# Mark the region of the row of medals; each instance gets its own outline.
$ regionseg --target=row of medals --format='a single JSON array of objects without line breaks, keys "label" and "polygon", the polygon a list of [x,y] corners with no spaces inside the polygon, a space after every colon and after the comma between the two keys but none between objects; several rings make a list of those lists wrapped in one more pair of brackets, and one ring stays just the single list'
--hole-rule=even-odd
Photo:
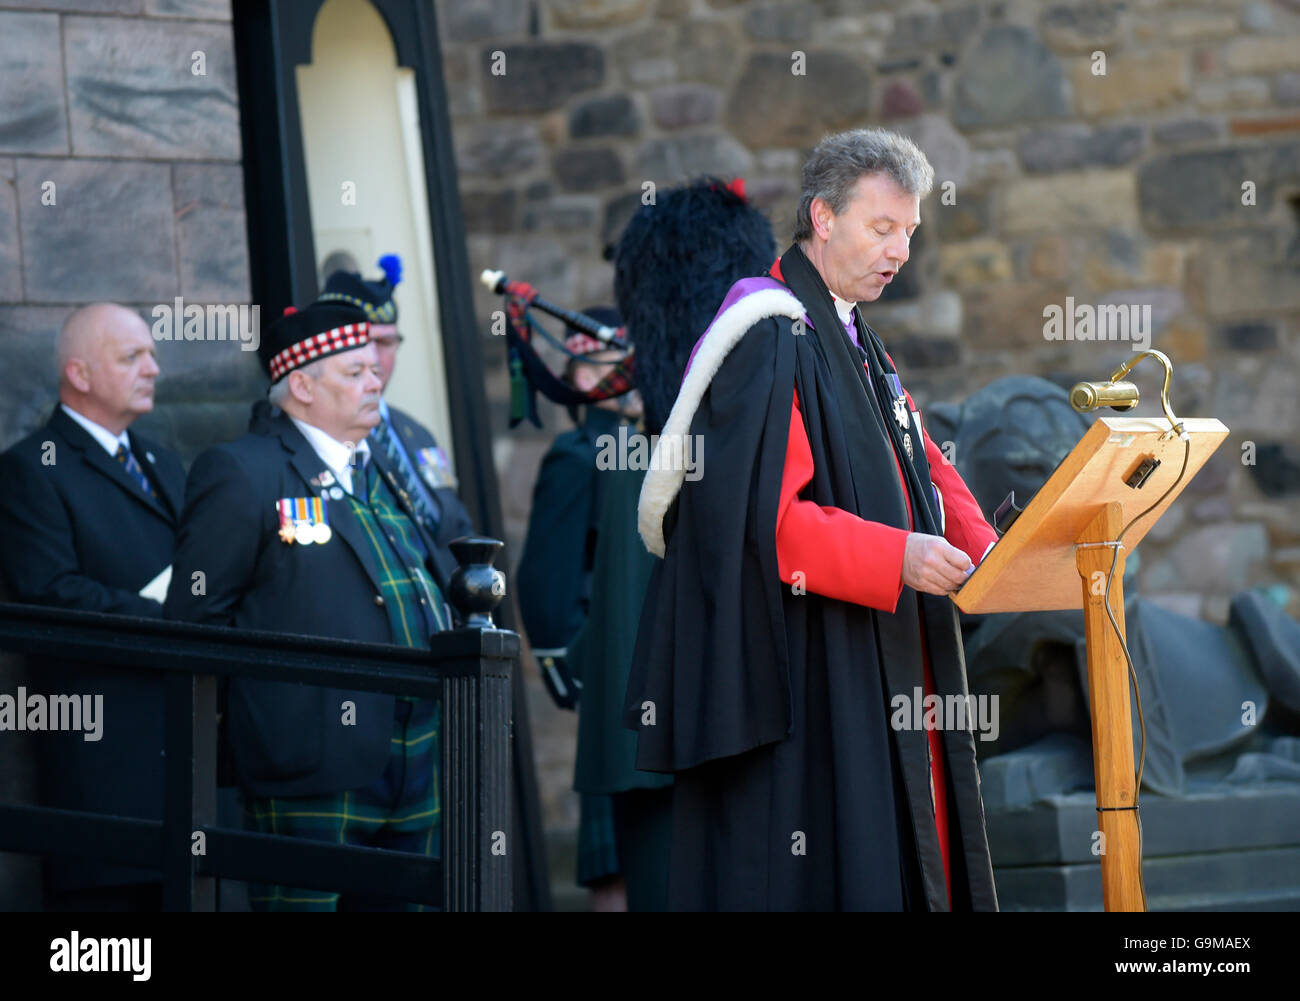
[{"label": "row of medals", "polygon": [[303,520],[299,521],[282,525],[279,532],[280,538],[287,543],[296,542],[301,545],[322,544],[329,542],[332,537],[332,531],[327,523],[313,523]]}]

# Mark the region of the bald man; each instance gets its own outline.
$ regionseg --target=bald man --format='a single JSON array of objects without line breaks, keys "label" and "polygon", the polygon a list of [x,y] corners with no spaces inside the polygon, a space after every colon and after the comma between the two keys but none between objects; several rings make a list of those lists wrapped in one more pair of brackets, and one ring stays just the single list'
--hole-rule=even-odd
[{"label": "bald man", "polygon": [[[115,304],[96,304],[76,310],[64,323],[56,345],[60,400],[48,422],[0,455],[0,572],[10,601],[144,617],[160,617],[184,487],[183,465],[172,452],[128,429],[138,417],[152,410],[158,370],[150,328],[138,314]],[[161,819],[163,688],[155,675],[122,669],[49,662],[31,665],[42,695],[102,695],[98,739],[86,740],[86,732],[40,732],[37,736],[39,781],[44,805]],[[47,910],[154,910],[160,905],[159,873],[74,859],[51,860],[46,864]]]}]

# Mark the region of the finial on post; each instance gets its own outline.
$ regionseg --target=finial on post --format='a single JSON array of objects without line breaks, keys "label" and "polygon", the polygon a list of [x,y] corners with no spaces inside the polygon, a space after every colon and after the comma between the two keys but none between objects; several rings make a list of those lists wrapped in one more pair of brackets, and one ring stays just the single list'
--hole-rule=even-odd
[{"label": "finial on post", "polygon": [[483,537],[466,536],[453,541],[448,545],[459,565],[450,578],[447,598],[460,614],[465,628],[495,629],[492,613],[505,595],[505,574],[492,565],[504,545],[500,540]]}]

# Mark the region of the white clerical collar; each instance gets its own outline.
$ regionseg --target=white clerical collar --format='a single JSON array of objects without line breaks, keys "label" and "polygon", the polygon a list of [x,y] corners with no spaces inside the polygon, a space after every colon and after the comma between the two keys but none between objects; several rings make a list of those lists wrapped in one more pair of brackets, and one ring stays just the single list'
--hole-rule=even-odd
[{"label": "white clerical collar", "polygon": [[840,297],[832,291],[831,294],[837,313],[842,324],[848,325],[851,320],[853,310],[856,306],[856,302],[851,302]]},{"label": "white clerical collar", "polygon": [[[333,473],[347,492],[352,494],[352,450],[347,444],[340,442],[322,430],[299,419],[291,416],[293,423],[302,433],[315,452]],[[368,441],[363,438],[356,446],[356,468],[360,469],[364,467],[370,456]]]},{"label": "white clerical collar", "polygon": [[130,451],[130,443],[125,429],[119,436],[81,414],[71,409],[68,405],[60,403],[62,410],[83,428],[112,456],[116,456],[119,444]]}]

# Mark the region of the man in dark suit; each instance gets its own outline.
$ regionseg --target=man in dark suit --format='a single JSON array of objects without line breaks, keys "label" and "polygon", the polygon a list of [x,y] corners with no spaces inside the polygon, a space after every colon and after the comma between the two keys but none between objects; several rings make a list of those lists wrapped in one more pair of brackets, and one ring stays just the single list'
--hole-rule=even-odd
[{"label": "man in dark suit", "polygon": [[[397,485],[374,463],[367,435],[379,419],[380,373],[364,314],[345,305],[316,303],[279,320],[263,338],[258,352],[273,381],[268,399],[281,411],[238,440],[211,448],[197,458],[188,481],[166,614],[179,619],[239,627],[428,648],[430,635],[451,625],[451,613],[443,598],[448,580],[433,557],[434,543],[404,504]],[[432,700],[235,678],[227,692],[226,736],[250,825],[258,831],[438,855],[442,838],[437,768],[441,707]],[[393,903],[312,890],[251,886],[250,903],[256,909],[292,910],[378,909]]]},{"label": "man in dark suit", "polygon": [[[457,493],[457,477],[446,452],[439,447],[432,433],[410,415],[380,399],[380,421],[370,435],[372,452],[383,470],[394,478],[405,495],[406,502],[435,541],[435,555],[441,568],[449,574],[458,566],[447,545],[459,537],[474,534],[472,523]],[[398,313],[394,294],[403,274],[399,257],[387,254],[378,261],[386,277],[368,282],[357,272],[336,271],[329,276],[319,301],[346,304],[362,310],[370,323],[370,337],[377,350],[383,388],[387,388],[395,369],[398,350],[404,339],[397,326]]]},{"label": "man in dark suit", "polygon": [[[160,617],[184,485],[184,469],[174,453],[128,429],[137,417],[152,410],[157,368],[150,329],[138,315],[118,305],[98,304],[76,310],[63,325],[57,345],[60,402],[47,423],[0,455],[0,565],[9,598],[20,602],[145,617]],[[103,694],[102,739],[86,741],[84,732],[41,733],[37,765],[42,798],[46,805],[156,819],[162,816],[163,697],[160,678],[147,672],[47,662],[32,666],[44,693]],[[47,909],[96,910],[158,909],[161,901],[158,872],[75,859],[50,859],[46,865]]]}]

